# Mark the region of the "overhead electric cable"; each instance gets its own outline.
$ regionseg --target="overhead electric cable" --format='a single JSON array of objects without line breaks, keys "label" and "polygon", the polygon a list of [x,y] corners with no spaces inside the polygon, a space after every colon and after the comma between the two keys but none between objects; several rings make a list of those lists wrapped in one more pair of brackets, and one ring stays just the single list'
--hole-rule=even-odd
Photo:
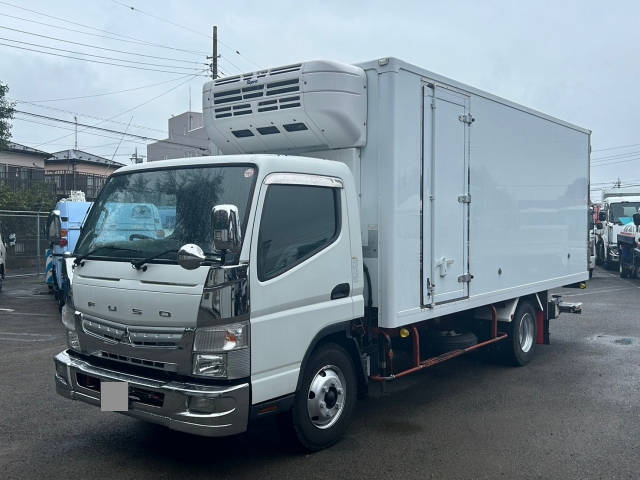
[{"label": "overhead electric cable", "polygon": [[134,37],[106,30],[83,24],[45,13],[30,9],[1,0],[0,3],[8,6],[39,15],[66,23],[101,32],[133,41],[139,42],[161,48],[165,48],[202,55],[206,55],[208,53],[191,50],[187,50],[158,44]]},{"label": "overhead electric cable", "polygon": [[[57,98],[53,99],[35,100],[30,100],[30,102],[37,103],[44,103],[62,101],[74,100],[98,97],[112,95],[145,89],[169,83],[180,80],[184,78],[191,77],[191,74],[187,74],[179,77],[164,81],[141,86],[132,88],[115,91],[93,94],[80,96],[70,97]],[[19,103],[22,102],[19,100],[15,100]]]},{"label": "overhead electric cable", "polygon": [[0,29],[4,29],[19,33],[35,36],[52,40],[90,48],[108,51],[130,55],[172,61],[195,65],[199,66],[190,68],[198,68],[202,65],[206,65],[206,63],[189,60],[178,59],[169,57],[164,57],[120,50],[73,41],[26,31],[0,25]]},{"label": "overhead electric cable", "polygon": [[[49,52],[15,45],[8,44],[0,42],[0,45],[7,46],[13,48],[45,54],[59,57],[72,59],[86,61],[88,62],[102,64],[115,66],[129,68],[141,70],[158,72],[167,73],[180,74],[185,72],[180,72],[156,69],[136,66],[134,65],[126,65],[103,61],[72,56],[59,54],[53,52]],[[209,76],[207,75],[200,75],[196,74],[196,76]]]},{"label": "overhead electric cable", "polygon": [[209,149],[203,147],[199,147],[174,141],[167,139],[160,139],[148,136],[130,133],[124,131],[120,131],[72,121],[46,115],[37,114],[32,112],[28,112],[16,109],[15,113],[58,122],[66,124],[81,126],[88,129],[92,129],[108,133],[124,135],[130,137],[148,141],[152,141],[157,142],[161,141],[165,143],[175,145],[194,148],[205,151]]},{"label": "overhead electric cable", "polygon": [[[157,95],[135,106],[109,117],[108,120],[111,120],[125,114],[135,110],[151,102],[168,94],[183,85],[195,79],[199,75],[190,75],[189,78]],[[35,146],[35,148],[45,145],[51,142],[55,142],[71,135],[65,135],[60,137],[53,139],[47,142],[41,143]],[[96,126],[105,123],[105,121],[101,121],[93,125]]]},{"label": "overhead electric cable", "polygon": [[[161,67],[166,68],[189,70],[193,71],[200,70],[200,68],[194,67],[178,66],[145,62],[135,60],[131,60],[88,53],[58,48],[45,45],[17,40],[4,37],[0,37],[1,40],[32,46],[79,55],[81,55],[98,58],[139,65],[144,65]],[[183,72],[175,72],[178,73],[185,73]]]}]

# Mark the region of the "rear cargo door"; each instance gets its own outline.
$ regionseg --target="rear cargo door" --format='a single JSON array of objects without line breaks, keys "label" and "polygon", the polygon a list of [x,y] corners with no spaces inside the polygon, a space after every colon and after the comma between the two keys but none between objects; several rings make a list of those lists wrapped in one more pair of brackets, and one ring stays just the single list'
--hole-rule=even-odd
[{"label": "rear cargo door", "polygon": [[467,297],[470,276],[468,270],[468,225],[469,203],[468,147],[469,127],[472,121],[469,111],[469,96],[440,87],[424,86],[423,138],[423,196],[422,231],[423,235],[422,254],[422,305],[430,306]]}]

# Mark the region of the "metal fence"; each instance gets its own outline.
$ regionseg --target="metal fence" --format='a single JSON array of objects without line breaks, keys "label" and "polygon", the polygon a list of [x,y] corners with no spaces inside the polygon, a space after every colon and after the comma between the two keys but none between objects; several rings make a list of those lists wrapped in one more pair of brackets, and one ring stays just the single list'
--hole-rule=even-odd
[{"label": "metal fence", "polygon": [[3,241],[8,242],[9,235],[15,233],[16,237],[15,245],[7,247],[6,271],[7,277],[22,275],[37,275],[45,273],[45,252],[48,247],[46,227],[49,212],[26,211],[20,210],[0,210],[0,225]]},{"label": "metal fence", "polygon": [[46,171],[41,168],[19,166],[0,164],[0,185],[5,186],[14,191],[39,187],[44,187],[58,198],[66,197],[73,191],[80,190],[84,192],[86,197],[90,201],[94,200],[108,178],[108,175],[102,175],[80,172],[73,170],[52,170]]}]

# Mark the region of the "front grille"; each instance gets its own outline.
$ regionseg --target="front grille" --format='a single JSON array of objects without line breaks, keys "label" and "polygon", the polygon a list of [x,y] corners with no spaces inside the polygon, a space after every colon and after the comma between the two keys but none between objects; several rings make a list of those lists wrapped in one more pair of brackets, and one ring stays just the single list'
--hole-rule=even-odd
[{"label": "front grille", "polygon": [[178,348],[185,332],[183,328],[175,328],[165,331],[151,328],[139,327],[127,327],[123,325],[110,324],[84,318],[82,322],[82,326],[85,333],[102,339],[110,343],[118,343],[141,347]]},{"label": "front grille", "polygon": [[[134,402],[158,407],[162,407],[164,402],[164,395],[165,394],[142,388],[129,386],[128,399]],[[79,386],[97,392],[101,392],[101,382],[98,378],[80,373],[76,373],[76,381]]]},{"label": "front grille", "polygon": [[102,358],[113,360],[139,366],[143,366],[157,369],[172,372],[177,372],[177,365],[172,363],[162,362],[132,357],[104,351],[100,351],[99,354]]}]

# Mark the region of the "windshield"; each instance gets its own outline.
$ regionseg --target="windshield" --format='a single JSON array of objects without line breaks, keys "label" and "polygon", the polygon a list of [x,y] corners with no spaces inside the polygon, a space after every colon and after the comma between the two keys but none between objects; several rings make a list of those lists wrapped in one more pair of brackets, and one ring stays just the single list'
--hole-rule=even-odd
[{"label": "windshield", "polygon": [[609,221],[620,224],[625,224],[629,223],[633,221],[633,214],[638,212],[640,208],[640,202],[624,202],[620,203],[612,203],[609,208]]},{"label": "windshield", "polygon": [[85,223],[74,255],[118,259],[142,259],[157,255],[160,261],[176,260],[176,251],[184,244],[193,243],[201,247],[205,253],[213,254],[211,219],[212,208],[219,204],[231,204],[238,207],[242,239],[255,179],[255,167],[248,165],[235,166],[210,166],[194,168],[177,168],[141,171],[117,175],[110,178],[100,194]]}]

